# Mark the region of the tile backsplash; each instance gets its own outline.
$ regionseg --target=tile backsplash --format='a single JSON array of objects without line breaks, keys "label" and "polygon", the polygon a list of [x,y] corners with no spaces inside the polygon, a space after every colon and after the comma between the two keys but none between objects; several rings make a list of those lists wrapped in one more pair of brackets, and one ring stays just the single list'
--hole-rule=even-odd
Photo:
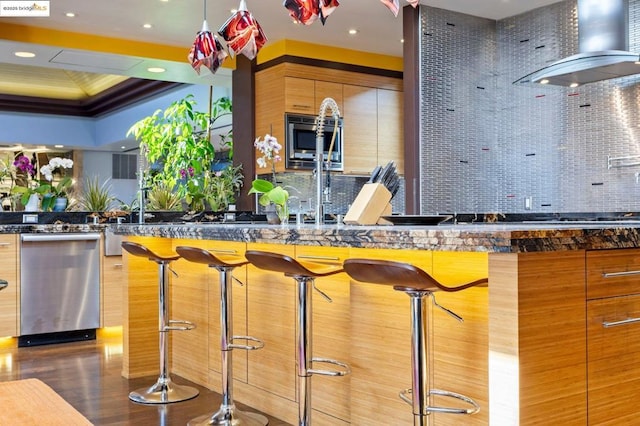
[{"label": "tile backsplash", "polygon": [[[576,0],[567,0],[499,21],[475,17],[432,7],[421,6],[421,146],[421,214],[452,212],[501,212],[505,213],[548,212],[640,211],[640,157],[635,162],[610,162],[607,157],[632,157],[640,155],[640,75],[588,84],[574,89],[530,84],[512,84],[516,80],[557,60],[578,53]],[[629,50],[640,52],[640,0],[630,0],[629,5]]]}]

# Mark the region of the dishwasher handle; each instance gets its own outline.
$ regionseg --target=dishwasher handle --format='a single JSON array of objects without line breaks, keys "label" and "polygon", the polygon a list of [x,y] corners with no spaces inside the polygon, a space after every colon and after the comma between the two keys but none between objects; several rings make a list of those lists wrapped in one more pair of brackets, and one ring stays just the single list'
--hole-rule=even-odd
[{"label": "dishwasher handle", "polygon": [[26,242],[41,242],[64,241],[94,241],[100,239],[100,233],[67,234],[63,234],[57,233],[55,234],[25,234],[21,235],[21,241]]}]

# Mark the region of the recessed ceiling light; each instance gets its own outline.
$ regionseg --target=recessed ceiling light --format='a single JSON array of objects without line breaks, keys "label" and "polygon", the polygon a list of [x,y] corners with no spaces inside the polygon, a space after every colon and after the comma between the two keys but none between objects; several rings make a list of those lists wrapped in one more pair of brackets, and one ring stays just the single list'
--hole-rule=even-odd
[{"label": "recessed ceiling light", "polygon": [[[121,149],[126,149],[126,146],[121,146]],[[164,1],[166,0],[162,0]]]},{"label": "recessed ceiling light", "polygon": [[571,83],[569,87],[572,88],[578,87],[579,85],[579,83],[573,82],[575,83]]},{"label": "recessed ceiling light", "polygon": [[169,2],[169,0],[159,0],[162,2]]},{"label": "recessed ceiling light", "polygon": [[404,39],[403,38],[399,41],[402,43],[404,43]]},{"label": "recessed ceiling light", "polygon": [[152,73],[162,73],[166,71],[166,69],[161,67],[150,67],[146,70]]},{"label": "recessed ceiling light", "polygon": [[67,17],[72,18],[76,16],[77,15],[73,12],[66,12],[65,15]]},{"label": "recessed ceiling light", "polygon": [[239,10],[235,9],[230,9],[230,11],[233,15],[234,14]]},{"label": "recessed ceiling light", "polygon": [[540,84],[548,84],[549,82],[549,80],[548,79],[544,79],[540,81]]},{"label": "recessed ceiling light", "polygon": [[65,145],[57,144],[53,146],[56,148],[63,148],[64,146]]},{"label": "recessed ceiling light", "polygon": [[353,35],[357,34],[358,30],[356,29],[349,29],[348,33],[351,35]]},{"label": "recessed ceiling light", "polygon": [[17,51],[13,53],[15,56],[23,58],[32,58],[36,56],[35,53],[26,51]]},{"label": "recessed ceiling light", "polygon": [[147,23],[145,24],[143,24],[143,28],[148,29],[152,28],[152,25]]}]

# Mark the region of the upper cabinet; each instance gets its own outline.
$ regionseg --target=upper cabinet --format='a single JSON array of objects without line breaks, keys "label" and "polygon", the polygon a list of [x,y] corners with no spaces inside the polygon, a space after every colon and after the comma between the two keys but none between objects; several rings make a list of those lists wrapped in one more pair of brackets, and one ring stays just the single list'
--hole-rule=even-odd
[{"label": "upper cabinet", "polygon": [[[377,164],[385,165],[390,160],[395,161],[399,174],[403,173],[404,157],[402,115],[402,80],[394,78],[296,64],[284,63],[256,72],[256,120],[255,127],[256,135],[261,137],[268,133],[274,135],[285,147],[285,112],[318,116],[321,102],[328,96],[336,101],[344,121],[344,174],[369,174]],[[276,171],[284,171],[284,161],[276,164]],[[271,170],[258,169],[256,173],[267,173]],[[333,111],[327,111],[327,116],[331,115]],[[283,159],[286,153],[280,152]]]},{"label": "upper cabinet", "polygon": [[343,85],[339,83],[330,82],[293,77],[285,77],[285,112],[292,113],[306,114],[316,116],[319,114],[320,105],[324,99],[328,97],[335,100],[339,108],[341,116],[343,113],[343,107],[342,103],[343,93]]}]

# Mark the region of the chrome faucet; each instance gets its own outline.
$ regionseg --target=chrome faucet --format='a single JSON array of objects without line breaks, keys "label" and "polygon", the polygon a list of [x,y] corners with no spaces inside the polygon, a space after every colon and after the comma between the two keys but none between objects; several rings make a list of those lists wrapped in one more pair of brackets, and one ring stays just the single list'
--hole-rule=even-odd
[{"label": "chrome faucet", "polygon": [[[335,100],[331,98],[325,98],[321,103],[318,117],[316,119],[316,150],[315,154],[316,164],[316,198],[315,225],[322,225],[324,222],[324,201],[329,202],[329,189],[327,186],[326,193],[323,185],[324,151],[324,132],[325,116],[329,107],[334,118],[338,122],[340,115],[339,109]],[[323,193],[326,194],[326,200],[323,200]],[[327,158],[327,166],[330,162],[330,158]]]},{"label": "chrome faucet", "polygon": [[146,156],[148,150],[147,145],[141,144],[140,149],[138,160],[138,198],[139,210],[138,223],[141,224],[145,223],[145,212],[146,196],[145,192],[148,188],[145,186],[145,172],[147,167]]}]

